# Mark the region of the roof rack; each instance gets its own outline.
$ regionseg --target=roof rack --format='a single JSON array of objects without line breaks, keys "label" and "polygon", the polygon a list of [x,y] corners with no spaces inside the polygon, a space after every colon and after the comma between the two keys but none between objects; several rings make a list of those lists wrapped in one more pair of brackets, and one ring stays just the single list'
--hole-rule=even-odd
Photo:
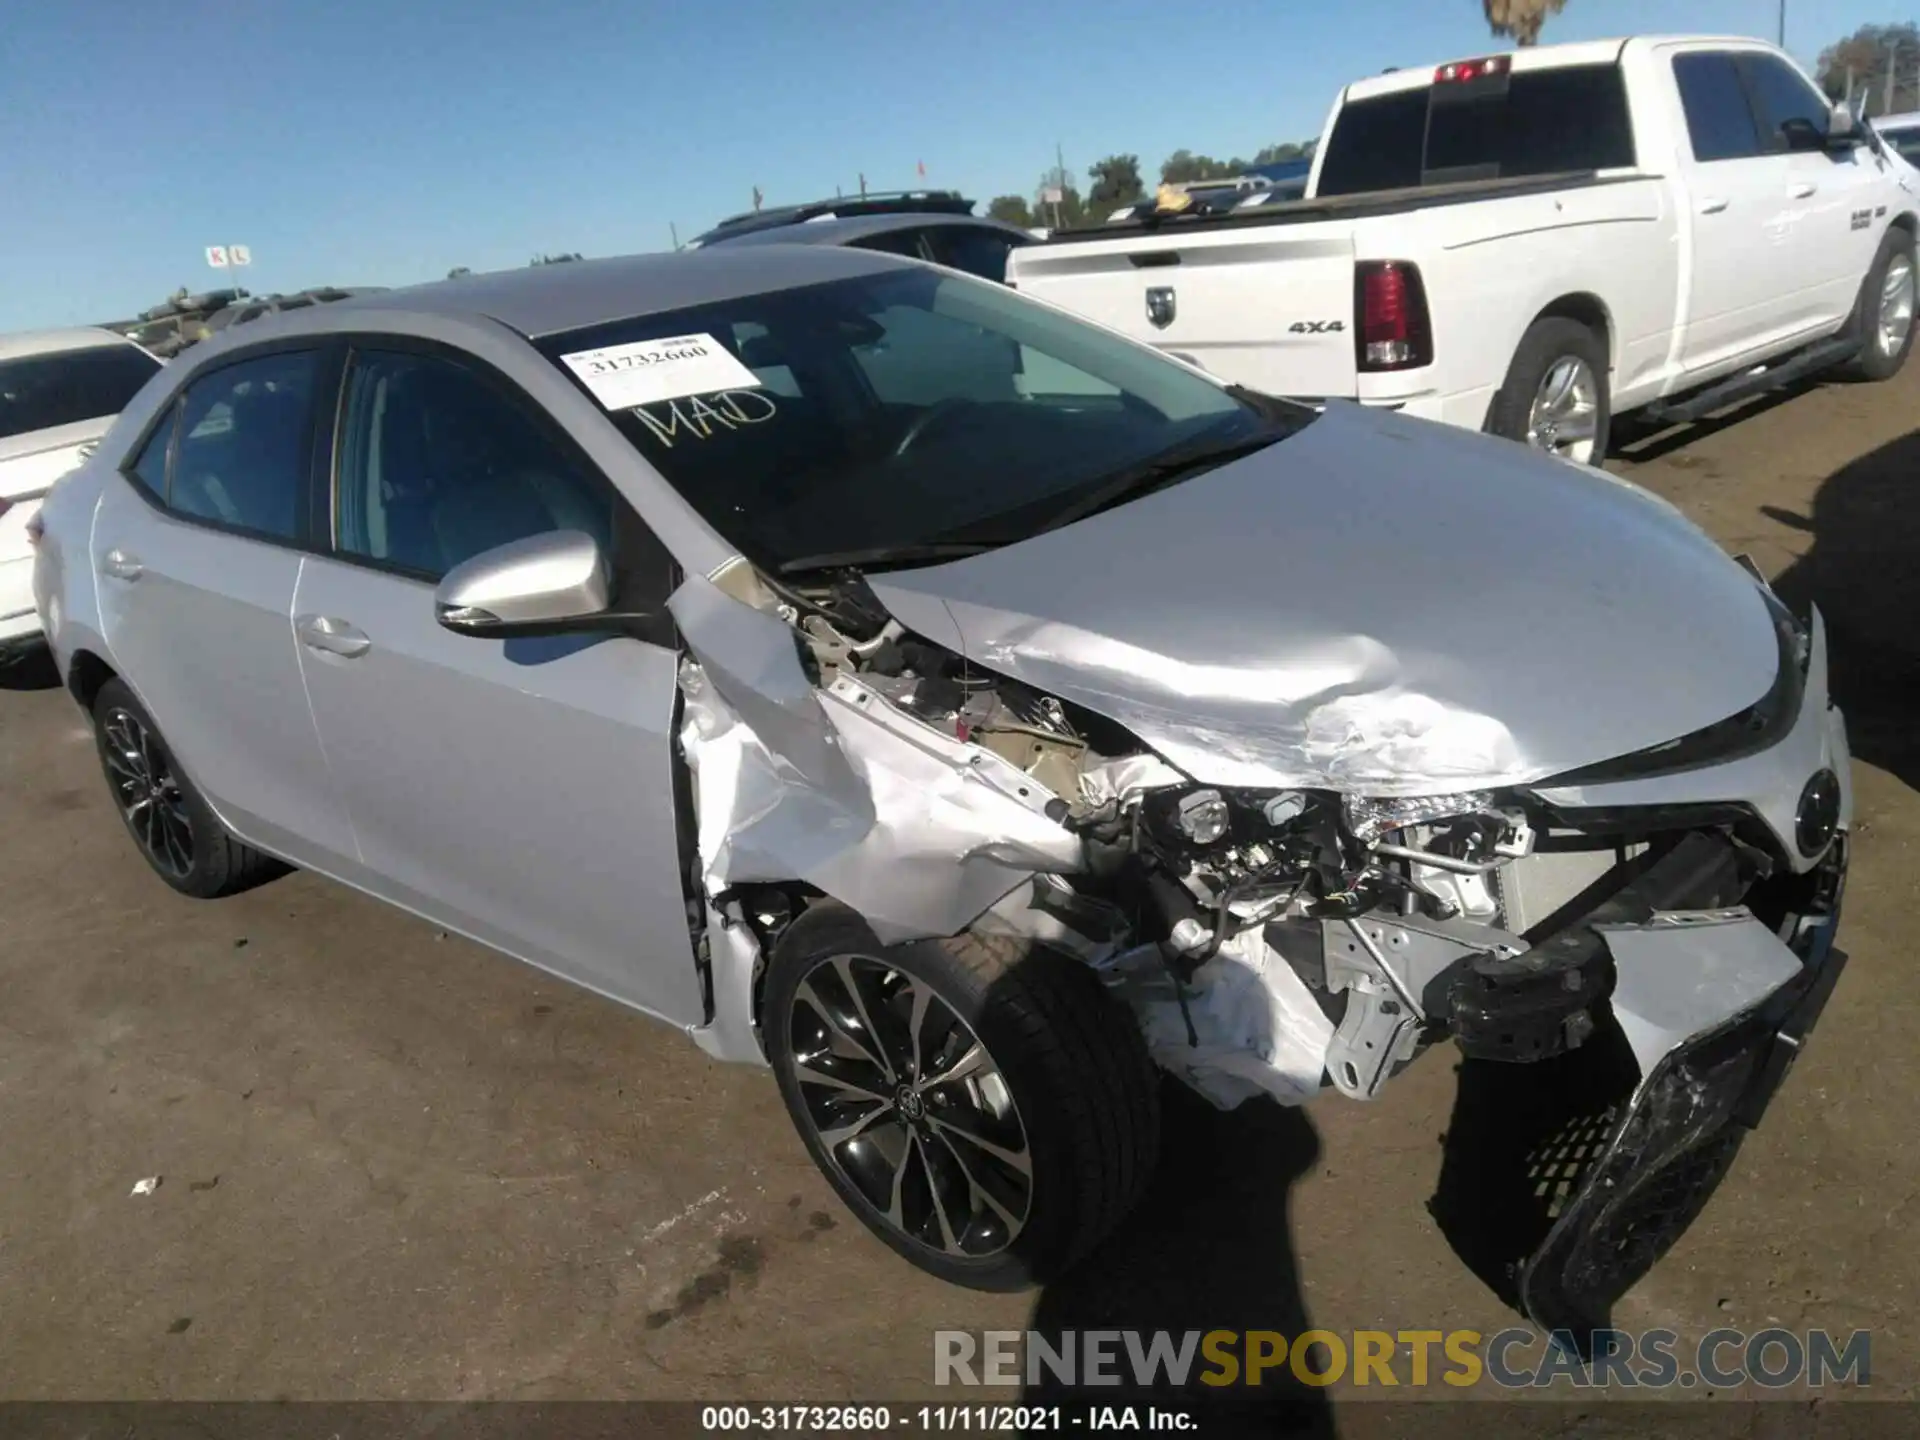
[{"label": "roof rack", "polygon": [[732,230],[801,222],[815,218],[862,215],[917,210],[963,213],[971,213],[974,203],[953,190],[902,190],[898,191],[869,191],[862,195],[837,197],[795,204],[772,206],[727,217],[716,223],[707,234],[715,235]]}]

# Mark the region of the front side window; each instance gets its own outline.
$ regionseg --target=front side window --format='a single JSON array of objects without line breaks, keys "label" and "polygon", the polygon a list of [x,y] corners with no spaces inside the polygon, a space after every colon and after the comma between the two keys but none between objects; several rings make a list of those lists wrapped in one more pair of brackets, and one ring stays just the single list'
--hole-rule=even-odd
[{"label": "front side window", "polygon": [[133,344],[115,343],[0,360],[0,439],[118,415],[160,367],[160,362]]},{"label": "front side window", "polygon": [[1795,68],[1776,56],[1757,52],[1742,56],[1743,66],[1752,92],[1754,107],[1758,112],[1764,142],[1770,149],[1783,150],[1789,148],[1785,127],[1788,120],[1799,120],[1813,126],[1817,133],[1826,131],[1831,106]]},{"label": "front side window", "polygon": [[558,444],[521,401],[465,365],[436,355],[356,349],[345,380],[335,487],[336,549],[435,581],[464,560],[515,540],[563,529],[582,530],[610,549],[613,529],[612,491]]},{"label": "front side window", "polygon": [[193,381],[187,389],[178,422],[180,431],[166,499],[177,513],[277,539],[298,540],[311,455],[311,422],[319,359],[314,351],[271,354],[225,366]]},{"label": "front side window", "polygon": [[1684,108],[1694,160],[1705,163],[1756,156],[1763,149],[1734,55],[1727,52],[1691,52],[1674,57],[1673,70]]},{"label": "front side window", "polygon": [[1011,543],[1057,522],[1136,471],[1213,446],[1257,445],[1290,433],[1313,412],[1238,396],[1148,350],[975,278],[922,268],[890,268],[876,273],[628,320],[543,339],[538,347],[605,407],[621,432],[720,534],[758,565],[776,571],[822,555]]}]

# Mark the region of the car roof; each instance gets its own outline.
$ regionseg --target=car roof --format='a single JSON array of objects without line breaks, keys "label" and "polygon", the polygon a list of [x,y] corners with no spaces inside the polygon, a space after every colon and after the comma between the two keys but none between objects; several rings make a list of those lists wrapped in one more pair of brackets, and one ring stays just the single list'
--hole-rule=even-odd
[{"label": "car roof", "polygon": [[112,345],[130,345],[134,343],[125,335],[100,327],[76,327],[0,335],[0,361]]},{"label": "car roof", "polygon": [[975,228],[1031,241],[1029,232],[989,217],[935,211],[931,212],[906,212],[811,220],[718,237],[705,241],[700,249],[723,245],[764,244],[851,245],[874,236],[937,226]]},{"label": "car roof", "polygon": [[[341,314],[404,314],[491,318],[532,339],[619,320],[909,266],[916,262],[872,251],[815,246],[744,249],[732,242],[694,251],[551,263],[360,295],[329,304],[306,306],[248,323],[244,332],[278,336],[337,329]],[[225,335],[243,334],[240,327],[229,327]]]}]

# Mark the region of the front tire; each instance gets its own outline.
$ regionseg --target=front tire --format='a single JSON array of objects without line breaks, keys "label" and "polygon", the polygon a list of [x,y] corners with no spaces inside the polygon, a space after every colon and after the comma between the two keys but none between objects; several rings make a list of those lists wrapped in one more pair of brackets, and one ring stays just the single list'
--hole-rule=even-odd
[{"label": "front tire", "polygon": [[97,748],[112,798],[137,848],[154,872],[173,889],[194,898],[216,898],[233,894],[285,873],[287,866],[233,838],[180,767],[147,711],[124,682],[115,677],[101,686],[92,710]]},{"label": "front tire", "polygon": [[1886,232],[1858,296],[1850,328],[1861,343],[1861,349],[1845,369],[1851,378],[1875,382],[1890,379],[1902,369],[1913,345],[1916,289],[1920,282],[1920,266],[1916,266],[1915,237],[1903,228],[1893,227]]},{"label": "front tire", "polygon": [[1554,316],[1537,320],[1524,335],[1501,388],[1492,402],[1486,426],[1487,431],[1581,463],[1599,464],[1605,459],[1610,435],[1609,363],[1605,342],[1591,328],[1575,320]]},{"label": "front tire", "polygon": [[843,1201],[872,1232],[911,1263],[948,1282],[980,1290],[1018,1290],[1061,1274],[1115,1229],[1143,1195],[1152,1174],[1159,1142],[1158,1080],[1137,1025],[1087,965],[1026,939],[971,934],[888,947],[849,908],[827,902],[809,909],[784,934],[770,961],[762,1013],[768,1055],[789,1113],[813,1158]]}]

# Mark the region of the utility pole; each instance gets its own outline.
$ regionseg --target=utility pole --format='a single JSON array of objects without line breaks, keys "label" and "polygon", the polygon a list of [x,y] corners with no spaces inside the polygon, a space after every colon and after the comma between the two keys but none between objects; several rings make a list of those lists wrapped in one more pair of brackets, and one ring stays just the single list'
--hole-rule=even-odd
[{"label": "utility pole", "polygon": [[674,223],[670,221],[670,233],[673,250],[677,252],[681,247],[677,234],[677,227]]},{"label": "utility pole", "polygon": [[1066,175],[1061,144],[1056,142],[1056,162],[1055,183],[1056,193],[1060,198],[1055,200],[1054,213],[1054,229],[1061,228],[1061,205],[1063,201],[1066,187]]},{"label": "utility pole", "polygon": [[1779,0],[1778,10],[1777,43],[1783,51],[1786,47],[1786,18],[1787,0]]},{"label": "utility pole", "polygon": [[1890,37],[1888,43],[1887,73],[1884,87],[1883,108],[1883,115],[1894,114],[1895,83],[1898,63],[1898,37]]}]

